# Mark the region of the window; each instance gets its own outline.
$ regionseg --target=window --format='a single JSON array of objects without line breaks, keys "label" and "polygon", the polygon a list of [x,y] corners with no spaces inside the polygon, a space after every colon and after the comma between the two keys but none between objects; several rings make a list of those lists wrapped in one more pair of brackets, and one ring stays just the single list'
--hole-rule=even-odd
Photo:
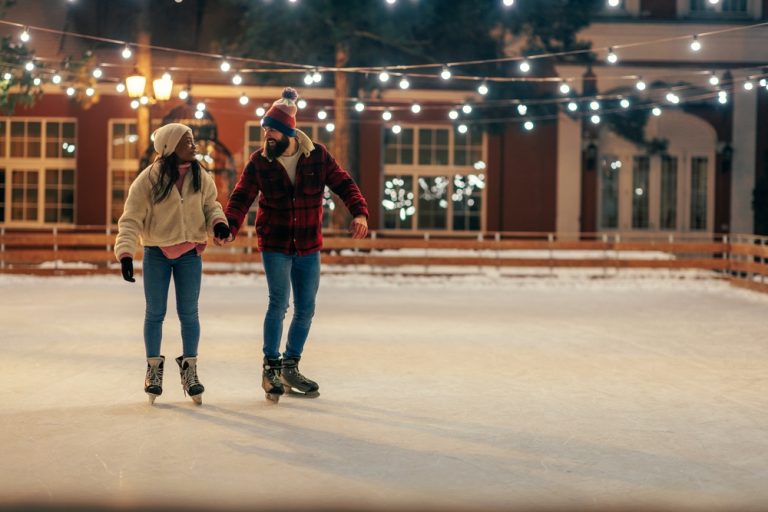
[{"label": "window", "polygon": [[75,220],[75,200],[76,170],[74,166],[76,154],[76,123],[70,120],[19,118],[11,118],[0,121],[0,154],[4,157],[6,164],[0,174],[0,222],[26,224],[73,224]]},{"label": "window", "polygon": [[22,222],[34,222],[38,220],[39,170],[13,170],[11,182],[11,220]]},{"label": "window", "polygon": [[711,13],[734,14],[748,14],[748,4],[747,0],[721,0],[713,4],[710,0],[690,0],[690,11],[693,13]]},{"label": "window", "polygon": [[632,228],[649,228],[649,194],[650,162],[648,156],[634,156],[634,162],[632,184]]},{"label": "window", "polygon": [[604,229],[618,229],[619,196],[619,172],[621,168],[621,162],[616,156],[610,155],[606,155],[601,159],[600,170],[600,227]]},{"label": "window", "polygon": [[138,137],[136,122],[132,121],[113,121],[112,125],[111,150],[112,148],[111,159],[116,160],[138,160],[139,156]]},{"label": "window", "polygon": [[384,229],[413,229],[413,216],[416,210],[414,205],[413,178],[410,176],[389,176],[385,179],[384,188],[384,199],[381,201],[384,208]]},{"label": "window", "polygon": [[677,158],[666,155],[661,159],[661,182],[660,205],[660,229],[667,229],[674,230],[677,226],[677,181],[678,177],[677,166]]},{"label": "window", "polygon": [[137,124],[135,120],[123,119],[111,119],[110,124],[109,159],[110,187],[108,218],[111,224],[116,224],[123,212],[130,186],[139,174],[140,158],[141,150],[139,146]]},{"label": "window", "polygon": [[485,188],[485,176],[481,174],[472,174],[468,175],[454,175],[452,200],[453,204],[453,230],[470,230],[472,231],[481,230],[481,217],[482,193]]},{"label": "window", "polygon": [[385,170],[382,200],[384,229],[473,231],[483,229],[483,211],[486,181],[483,158],[483,133],[477,129],[461,134],[451,128],[443,126],[402,127],[398,134],[389,129],[384,131],[384,156]]},{"label": "window", "polygon": [[690,230],[705,230],[707,227],[707,175],[708,159],[705,157],[694,157],[691,161],[691,191],[690,214]]},{"label": "window", "polygon": [[449,181],[447,176],[437,176],[433,177],[420,177],[418,180],[418,224],[421,229],[439,230],[443,230],[447,228],[447,215],[445,214],[448,204],[447,198]]},{"label": "window", "polygon": [[74,223],[75,170],[71,169],[46,169],[45,174],[45,184],[44,221],[47,223]]},{"label": "window", "polygon": [[402,128],[400,132],[396,134],[391,130],[385,130],[384,136],[385,156],[385,164],[391,164],[410,165],[414,163],[414,130],[411,128]]},{"label": "window", "polygon": [[419,153],[418,157],[420,165],[448,165],[448,156],[449,146],[448,141],[449,135],[449,129],[431,128],[421,128],[419,131]]},{"label": "window", "polygon": [[12,121],[10,126],[11,130],[10,141],[10,157],[27,158],[37,158],[41,157],[42,151],[41,149],[42,143],[41,131],[42,121]]}]

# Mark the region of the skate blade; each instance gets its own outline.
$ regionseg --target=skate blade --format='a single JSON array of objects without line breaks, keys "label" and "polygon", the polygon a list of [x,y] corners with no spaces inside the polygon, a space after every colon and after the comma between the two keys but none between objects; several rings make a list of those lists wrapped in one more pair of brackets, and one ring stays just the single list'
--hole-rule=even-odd
[{"label": "skate blade", "polygon": [[280,394],[270,393],[266,393],[266,398],[270,401],[275,402],[273,403],[278,403],[281,395]]},{"label": "skate blade", "polygon": [[159,395],[148,393],[147,394],[148,400],[150,405],[154,405],[154,403],[156,399]]},{"label": "skate blade", "polygon": [[298,398],[316,398],[320,396],[319,391],[315,391],[303,393],[303,392],[296,390],[289,386],[284,385],[285,389],[285,394]]},{"label": "skate blade", "polygon": [[195,404],[200,405],[202,404],[202,394],[198,395],[192,396],[190,398],[192,399]]}]

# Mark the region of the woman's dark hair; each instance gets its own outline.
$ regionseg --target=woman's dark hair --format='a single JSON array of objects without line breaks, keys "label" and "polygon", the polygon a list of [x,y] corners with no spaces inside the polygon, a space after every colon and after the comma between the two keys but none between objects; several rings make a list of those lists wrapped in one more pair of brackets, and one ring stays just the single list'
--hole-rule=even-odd
[{"label": "woman's dark hair", "polygon": [[[175,152],[167,156],[159,158],[155,161],[154,165],[159,166],[158,178],[156,182],[152,184],[151,193],[153,203],[158,203],[167,198],[180,176],[178,166],[182,163]],[[198,160],[192,160],[190,170],[192,175],[194,191],[197,192],[201,190],[201,168],[202,166]]]}]

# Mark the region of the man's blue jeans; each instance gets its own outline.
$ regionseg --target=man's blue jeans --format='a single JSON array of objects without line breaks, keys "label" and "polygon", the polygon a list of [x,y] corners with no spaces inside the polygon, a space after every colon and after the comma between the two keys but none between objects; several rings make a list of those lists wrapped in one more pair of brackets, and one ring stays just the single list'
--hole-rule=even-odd
[{"label": "man's blue jeans", "polygon": [[282,337],[283,323],[289,303],[290,294],[292,287],[294,300],[294,314],[289,328],[287,343],[284,358],[297,358],[301,356],[310,328],[315,309],[315,301],[320,279],[320,253],[316,252],[304,256],[290,255],[274,252],[261,252],[262,260],[266,275],[269,292],[269,303],[264,322],[264,341],[263,350],[265,358],[276,359],[280,357],[280,345]]},{"label": "man's blue jeans", "polygon": [[145,247],[142,268],[146,307],[144,327],[144,339],[147,358],[161,356],[162,326],[166,314],[168,294],[171,276],[173,276],[176,298],[177,311],[180,322],[184,357],[196,357],[200,335],[200,326],[198,312],[198,301],[201,287],[202,259],[194,249],[175,259],[168,259],[159,247]]}]

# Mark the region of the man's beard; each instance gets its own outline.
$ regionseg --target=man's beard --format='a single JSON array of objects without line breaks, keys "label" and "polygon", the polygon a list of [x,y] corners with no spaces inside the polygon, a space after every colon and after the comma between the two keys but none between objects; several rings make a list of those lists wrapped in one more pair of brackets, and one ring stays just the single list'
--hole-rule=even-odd
[{"label": "man's beard", "polygon": [[[267,156],[271,159],[274,159],[280,156],[285,152],[289,145],[289,138],[282,134],[280,139],[272,139],[272,138],[265,140],[265,148]],[[273,145],[269,144],[269,140],[274,140],[275,144]]]}]

